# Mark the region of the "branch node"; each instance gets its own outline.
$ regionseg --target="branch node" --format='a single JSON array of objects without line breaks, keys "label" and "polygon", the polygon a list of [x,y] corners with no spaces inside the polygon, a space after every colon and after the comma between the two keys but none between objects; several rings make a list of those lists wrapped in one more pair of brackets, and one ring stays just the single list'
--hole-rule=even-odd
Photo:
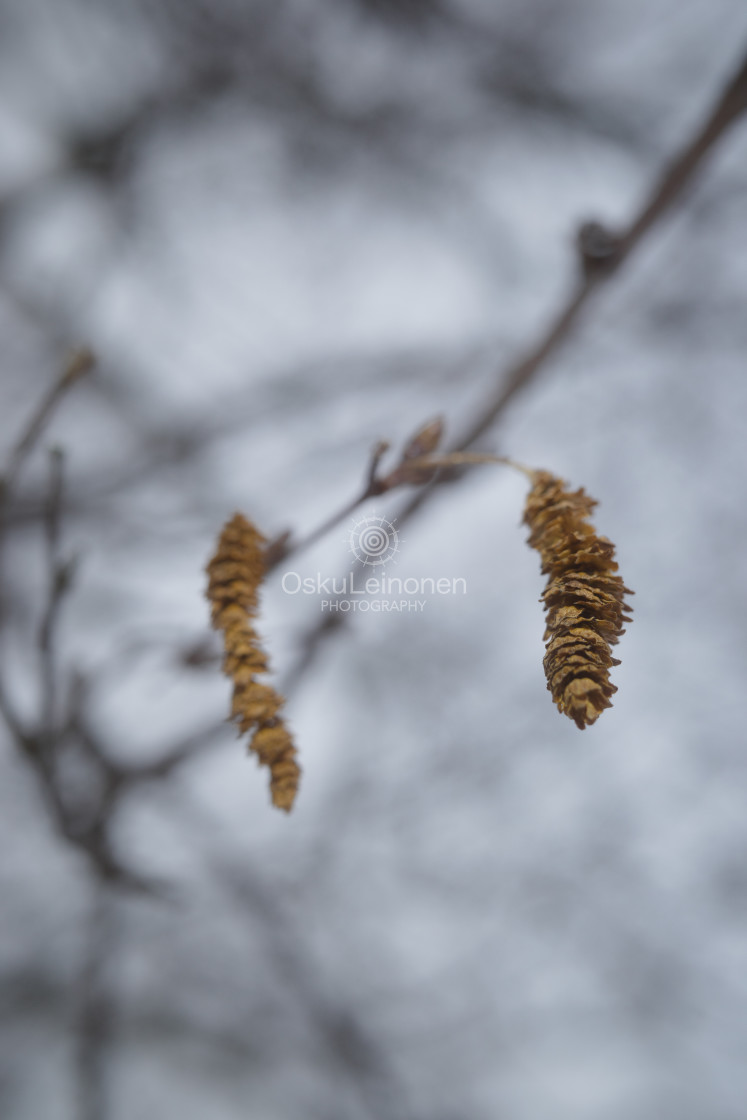
[{"label": "branch node", "polygon": [[618,265],[622,258],[620,237],[598,221],[590,220],[581,224],[577,231],[576,242],[583,274],[586,279],[610,274]]}]

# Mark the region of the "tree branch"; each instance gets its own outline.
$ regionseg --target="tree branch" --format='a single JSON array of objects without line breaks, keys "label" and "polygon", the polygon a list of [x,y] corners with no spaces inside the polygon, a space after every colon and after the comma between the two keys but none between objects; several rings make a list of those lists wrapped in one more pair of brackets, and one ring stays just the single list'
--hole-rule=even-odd
[{"label": "tree branch", "polygon": [[110,1054],[112,1047],[115,1012],[110,975],[111,963],[117,951],[114,912],[115,901],[107,885],[94,879],[93,887],[94,893],[84,960],[77,991],[78,1012],[77,1017],[77,1089],[80,1120],[105,1120],[109,1113],[107,1094],[107,1074]]},{"label": "tree branch", "polygon": [[[689,185],[711,149],[734,121],[747,109],[747,53],[743,61],[719,93],[704,122],[666,169],[639,212],[621,235],[609,234],[610,250],[596,267],[581,247],[581,275],[564,304],[537,341],[519,358],[498,376],[495,388],[475,411],[462,434],[449,448],[453,453],[466,451],[489,430],[517,395],[530,384],[556,355],[572,333],[595,292],[615,274],[656,223],[667,213]],[[329,614],[314,625],[303,638],[301,652],[286,681],[285,690],[289,691],[297,684],[313,661],[317,649],[326,636],[339,630],[346,616],[342,614]],[[432,497],[439,485],[461,478],[461,472],[446,471],[421,488],[406,504],[397,516],[398,526],[410,521]]]},{"label": "tree branch", "polygon": [[28,422],[26,427],[11,450],[4,475],[0,483],[0,494],[9,490],[14,483],[19,471],[36,444],[58,405],[69,389],[83,376],[92,369],[95,359],[91,351],[86,348],[82,348],[72,353],[57,380],[52,384]]}]

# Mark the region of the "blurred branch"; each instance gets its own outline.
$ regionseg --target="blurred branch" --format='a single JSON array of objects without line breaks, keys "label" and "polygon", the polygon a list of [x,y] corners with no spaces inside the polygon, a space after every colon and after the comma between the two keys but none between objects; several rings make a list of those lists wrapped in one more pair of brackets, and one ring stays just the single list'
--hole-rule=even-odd
[{"label": "blurred branch", "polygon": [[400,1104],[401,1093],[395,1089],[394,1076],[379,1047],[364,1026],[353,1008],[335,1001],[318,978],[318,969],[310,959],[306,938],[281,903],[276,889],[268,887],[256,874],[214,857],[211,861],[214,874],[234,903],[240,905],[263,930],[268,958],[273,964],[277,974],[290,988],[313,1025],[315,1035],[323,1041],[331,1057],[348,1075],[374,1120],[403,1117],[410,1113]]},{"label": "blurred branch", "polygon": [[383,456],[389,448],[389,442],[382,440],[377,443],[372,450],[363,488],[359,494],[339,510],[324,520],[316,529],[297,541],[292,541],[290,532],[286,531],[268,545],[266,556],[266,572],[270,571],[287,558],[311,547],[321,539],[330,531],[348,517],[361,505],[371,497],[383,493],[388,487],[385,479],[378,477],[378,466]]},{"label": "blurred branch", "polygon": [[[112,511],[112,499],[158,477],[159,472],[202,468],[199,459],[217,441],[240,433],[243,437],[270,422],[302,415],[314,399],[334,400],[345,388],[353,374],[372,393],[400,382],[403,377],[421,383],[425,391],[432,391],[434,384],[451,381],[478,361],[484,361],[489,351],[486,342],[466,348],[440,346],[396,347],[379,354],[354,349],[279,366],[265,398],[258,401],[256,385],[221,396],[210,412],[203,401],[198,415],[182,418],[154,416],[143,402],[142,395],[128,389],[126,371],[119,370],[109,355],[104,373],[89,384],[99,401],[127,426],[136,446],[124,463],[99,469],[93,478],[80,478],[75,491],[67,494],[66,513],[71,517],[85,515],[99,518]],[[46,495],[31,484],[7,512],[6,526],[15,528],[43,521]],[[53,346],[58,335],[70,335],[63,325],[49,336]],[[36,322],[41,328],[49,315],[39,307]],[[283,385],[282,392],[276,392],[275,385]]]},{"label": "blurred branch", "polygon": [[[138,891],[153,891],[153,884],[123,866],[114,855],[111,834],[113,808],[123,786],[123,776],[90,736],[83,734],[83,704],[86,693],[80,682],[74,682],[68,700],[68,713],[63,721],[57,708],[61,674],[57,638],[62,605],[71,588],[72,565],[61,556],[61,526],[63,506],[63,460],[61,452],[53,450],[44,514],[46,549],[47,586],[37,638],[39,661],[38,715],[25,720],[10,699],[2,670],[0,674],[0,712],[21,755],[33,770],[51,819],[60,834],[85,853],[100,880]],[[40,403],[13,448],[0,497],[0,511],[4,527],[18,474],[40,437],[62,396],[93,364],[90,352],[81,350],[71,356],[62,373]],[[86,760],[86,779],[82,793],[65,779],[66,764],[73,749]]]},{"label": "blurred branch", "polygon": [[95,359],[91,351],[85,347],[72,353],[58,378],[51,386],[40,402],[10,453],[4,475],[0,481],[0,495],[9,490],[13,485],[20,469],[33,449],[62,399],[69,389],[94,366]]},{"label": "blurred branch", "polygon": [[[589,269],[589,260],[582,256],[582,278],[544,334],[516,363],[501,375],[497,391],[478,408],[466,431],[453,450],[466,450],[489,429],[517,393],[525,387],[557,352],[571,333],[591,296],[618,270],[656,222],[665,215],[688,185],[709,151],[727,129],[747,109],[747,54],[739,69],[722,90],[703,124],[665,171],[638,215],[634,217],[626,231],[611,239],[617,244],[617,253],[602,267]],[[414,511],[426,500],[422,495],[407,508]]]},{"label": "blurred branch", "polygon": [[78,984],[77,1047],[77,1063],[78,1115],[81,1120],[105,1120],[109,1113],[107,1097],[107,1066],[112,1045],[115,1011],[110,978],[111,963],[117,953],[114,911],[115,902],[108,887],[99,881],[93,881],[94,894],[85,949],[85,957]]},{"label": "blurred branch", "polygon": [[170,746],[163,749],[156,758],[133,766],[122,767],[120,771],[125,782],[130,787],[146,782],[162,780],[172,775],[178,768],[213,749],[219,736],[226,731],[228,720],[212,721],[201,729],[176,741]]},{"label": "blurred branch", "polygon": [[55,642],[58,620],[65,595],[70,587],[72,576],[72,562],[64,562],[60,554],[60,522],[63,497],[63,458],[61,450],[55,449],[50,452],[50,479],[48,500],[46,504],[45,531],[47,550],[48,588],[47,600],[40,628],[38,641],[41,663],[41,725],[45,737],[51,738],[54,732],[56,712],[57,676],[55,669]]},{"label": "blurred branch", "polygon": [[[314,1038],[320,1039],[334,1067],[340,1070],[372,1120],[410,1120],[414,1113],[407,1102],[407,1093],[389,1059],[354,1005],[331,993],[312,957],[311,945],[306,932],[284,900],[293,896],[264,878],[259,868],[240,863],[205,844],[202,855],[209,868],[211,882],[217,884],[232,904],[240,908],[262,937],[265,945],[264,954],[280,983],[291,992],[295,1006],[311,1025]],[[187,834],[193,836],[218,835],[222,830],[222,824],[192,796],[181,799],[175,807],[177,815],[185,821]]]},{"label": "blurred branch", "polygon": [[[747,53],[739,68],[720,91],[704,122],[666,169],[639,212],[621,234],[615,234],[594,222],[606,249],[598,258],[589,251],[588,240],[582,236],[579,243],[580,277],[564,304],[537,341],[497,379],[496,389],[478,407],[462,435],[449,449],[454,452],[466,451],[489,430],[517,395],[536,379],[568,340],[595,292],[615,274],[656,223],[666,215],[689,185],[708,153],[728,128],[747,108]],[[303,637],[301,650],[284,686],[287,692],[295,686],[312,663],[319,645],[327,635],[340,629],[347,615],[337,613],[324,616]],[[461,478],[461,472],[446,471],[422,488],[397,515],[398,526],[410,521],[433,496],[438,486]]]},{"label": "blurred branch", "polygon": [[310,547],[349,516],[370,497],[383,494],[403,485],[414,485],[436,480],[440,470],[488,464],[508,465],[531,477],[533,472],[528,468],[505,457],[487,453],[449,452],[439,455],[433,453],[441,437],[443,425],[440,417],[420,428],[407,444],[397,465],[385,475],[379,475],[378,467],[382,457],[391,445],[386,441],[379,441],[373,449],[364,487],[358,497],[346,504],[305,537],[294,543],[288,530],[267,545],[265,569],[268,573],[289,557]]}]

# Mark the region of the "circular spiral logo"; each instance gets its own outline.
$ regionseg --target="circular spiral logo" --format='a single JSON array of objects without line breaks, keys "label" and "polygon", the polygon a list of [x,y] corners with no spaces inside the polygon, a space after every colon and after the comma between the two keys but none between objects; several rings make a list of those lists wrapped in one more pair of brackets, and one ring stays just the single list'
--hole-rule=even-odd
[{"label": "circular spiral logo", "polygon": [[355,521],[348,534],[348,545],[355,559],[360,563],[367,565],[380,565],[390,560],[399,549],[399,537],[393,523],[382,517],[376,516],[369,516]]}]

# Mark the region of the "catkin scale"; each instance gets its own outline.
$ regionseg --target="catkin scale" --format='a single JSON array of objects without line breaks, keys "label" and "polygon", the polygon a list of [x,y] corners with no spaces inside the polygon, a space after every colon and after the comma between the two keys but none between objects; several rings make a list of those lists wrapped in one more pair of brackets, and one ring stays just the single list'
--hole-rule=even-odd
[{"label": "catkin scale", "polygon": [[588,517],[597,503],[582,490],[569,491],[562,480],[545,471],[531,471],[532,487],[525,506],[524,521],[530,528],[529,544],[540,552],[543,572],[549,577],[542,597],[546,612],[544,668],[548,687],[558,708],[582,729],[594,722],[604,709],[612,706],[610,697],[618,690],[609,680],[609,669],[620,662],[611,656],[611,649],[624,631],[621,623],[631,620],[624,612],[630,609],[623,596],[632,593],[617,574],[618,565],[614,558],[614,544],[597,534]]},{"label": "catkin scale", "polygon": [[280,714],[284,699],[270,686],[256,680],[256,674],[267,672],[268,662],[251,621],[258,608],[258,591],[264,575],[265,539],[252,523],[238,513],[223,527],[215,554],[207,566],[208,580],[207,597],[211,604],[212,625],[223,632],[224,647],[223,672],[234,682],[230,717],[236,724],[241,735],[253,731],[249,748],[270,771],[270,789],[273,805],[290,812],[297,791],[300,774],[292,738]]}]

